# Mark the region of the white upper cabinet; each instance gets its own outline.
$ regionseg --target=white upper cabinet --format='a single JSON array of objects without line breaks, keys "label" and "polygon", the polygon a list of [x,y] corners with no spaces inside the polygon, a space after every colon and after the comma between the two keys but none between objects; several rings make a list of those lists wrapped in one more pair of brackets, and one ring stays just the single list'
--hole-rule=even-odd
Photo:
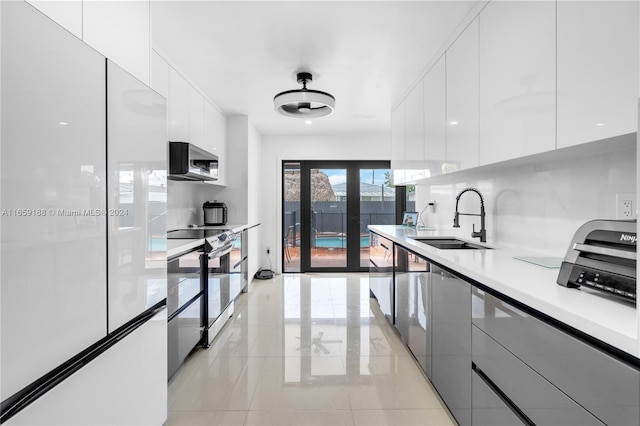
[{"label": "white upper cabinet", "polygon": [[441,174],[446,155],[446,92],[445,81],[446,77],[445,66],[445,58],[443,55],[430,70],[423,79],[424,91],[424,106],[423,113],[424,117],[425,157],[426,162],[427,176],[431,176]]},{"label": "white upper cabinet", "polygon": [[156,52],[152,50],[151,57],[151,76],[150,87],[161,95],[167,99],[169,99],[169,70],[170,68],[167,62]]},{"label": "white upper cabinet", "polygon": [[108,60],[107,67],[107,122],[108,208],[108,237],[109,333],[166,298],[166,250],[165,245],[166,223],[166,178],[167,168],[166,101],[163,97]]},{"label": "white upper cabinet", "polygon": [[399,105],[396,108],[391,114],[391,167],[393,171],[393,184],[399,184],[405,182],[405,125],[405,111],[404,102]]},{"label": "white upper cabinet", "polygon": [[204,143],[203,148],[213,153],[219,157],[219,175],[217,184],[225,184],[225,161],[227,133],[227,128],[226,117],[214,106],[205,100],[204,107]]},{"label": "white upper cabinet", "polygon": [[150,12],[149,1],[123,0],[125,1],[84,1],[82,5],[83,13],[83,40],[104,55],[126,70],[144,83],[149,85],[150,51]]},{"label": "white upper cabinet", "polygon": [[488,4],[479,17],[479,31],[480,89],[479,93],[480,115],[480,165],[488,164],[555,149],[556,92],[555,29],[555,1],[494,1]]},{"label": "white upper cabinet", "polygon": [[424,160],[425,147],[424,143],[423,102],[423,85],[420,81],[408,95],[404,101],[404,157],[405,181],[411,181],[423,178],[425,173]]},{"label": "white upper cabinet", "polygon": [[189,85],[189,142],[199,147],[204,148],[204,115],[205,113],[204,98],[196,89]]},{"label": "white upper cabinet", "polygon": [[54,21],[66,29],[78,38],[82,38],[82,0],[66,0],[62,1],[40,0],[28,0],[26,1],[35,7]]},{"label": "white upper cabinet", "polygon": [[560,148],[637,131],[637,115],[639,62],[639,13],[637,1],[571,1],[559,0],[557,7],[558,32],[557,39],[558,58],[557,77],[557,90],[558,126],[557,147]]},{"label": "white upper cabinet", "polygon": [[446,56],[446,152],[446,171],[454,171],[466,169],[477,166],[479,161],[479,122],[478,117],[479,113],[478,100],[479,83],[478,68],[479,61],[478,48],[478,19],[476,18],[465,30],[447,51]]},{"label": "white upper cabinet", "polygon": [[189,116],[191,85],[172,68],[170,68],[169,73],[169,135],[171,141],[189,142]]}]

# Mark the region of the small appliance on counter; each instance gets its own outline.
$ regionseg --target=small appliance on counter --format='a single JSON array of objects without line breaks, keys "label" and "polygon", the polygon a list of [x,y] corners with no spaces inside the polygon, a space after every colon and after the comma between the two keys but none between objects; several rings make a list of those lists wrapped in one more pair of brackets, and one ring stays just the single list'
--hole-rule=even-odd
[{"label": "small appliance on counter", "polygon": [[636,220],[593,220],[582,225],[576,232],[564,260],[561,265],[557,283],[562,286],[576,288],[583,286],[599,291],[615,295],[631,301],[636,301],[636,261],[637,257],[636,248]]},{"label": "small appliance on counter", "polygon": [[203,204],[204,218],[204,226],[210,226],[225,225],[227,222],[227,208],[225,204],[217,202],[215,199],[213,203],[208,201]]}]

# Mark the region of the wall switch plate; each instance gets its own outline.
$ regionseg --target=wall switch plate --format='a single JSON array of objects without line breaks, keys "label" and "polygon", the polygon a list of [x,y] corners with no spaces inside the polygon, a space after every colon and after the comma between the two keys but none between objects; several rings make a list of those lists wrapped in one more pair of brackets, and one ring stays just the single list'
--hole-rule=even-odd
[{"label": "wall switch plate", "polygon": [[629,192],[627,193],[616,193],[616,219],[634,219],[637,217],[637,213],[636,194]]}]

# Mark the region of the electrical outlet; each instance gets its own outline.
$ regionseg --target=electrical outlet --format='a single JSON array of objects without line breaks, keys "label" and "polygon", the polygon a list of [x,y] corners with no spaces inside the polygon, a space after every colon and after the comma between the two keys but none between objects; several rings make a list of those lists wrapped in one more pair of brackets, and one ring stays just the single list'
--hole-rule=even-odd
[{"label": "electrical outlet", "polygon": [[633,219],[637,217],[636,208],[636,193],[616,193],[616,219]]}]

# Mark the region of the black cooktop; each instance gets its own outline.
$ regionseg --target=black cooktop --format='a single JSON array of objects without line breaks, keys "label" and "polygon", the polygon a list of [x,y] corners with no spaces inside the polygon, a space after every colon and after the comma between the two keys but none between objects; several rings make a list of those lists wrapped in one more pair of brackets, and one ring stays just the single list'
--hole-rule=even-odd
[{"label": "black cooktop", "polygon": [[180,230],[175,230],[167,232],[167,239],[200,239],[212,237],[220,234],[226,231],[219,229],[182,229]]}]

